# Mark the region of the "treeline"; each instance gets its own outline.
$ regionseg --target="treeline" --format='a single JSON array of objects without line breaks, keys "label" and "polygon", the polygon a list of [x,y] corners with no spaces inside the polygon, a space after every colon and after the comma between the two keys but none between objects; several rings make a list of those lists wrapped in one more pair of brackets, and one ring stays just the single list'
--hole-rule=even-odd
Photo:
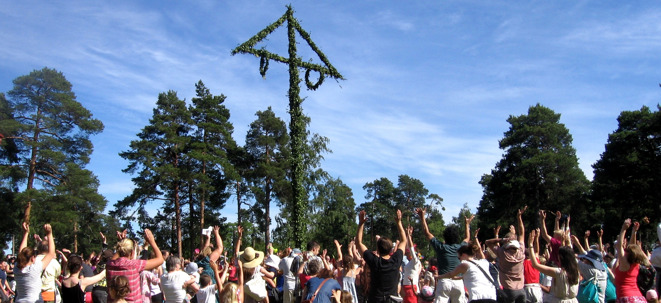
[{"label": "treeline", "polygon": [[[83,252],[98,249],[99,230],[106,233],[123,228],[150,228],[161,245],[187,257],[202,242],[202,228],[218,224],[229,248],[235,224],[245,226],[244,242],[258,248],[272,241],[277,248],[294,245],[291,222],[293,212],[289,134],[286,123],[269,108],[257,112],[245,136],[245,145],[238,145],[224,95],[213,95],[201,80],[196,85],[196,96],[188,103],[172,91],[159,94],[151,119],[120,155],[130,163],[123,171],[132,178],[135,187],[131,194],[113,204],[105,216],[107,201],[98,192],[98,180],[86,167],[93,148],[89,137],[102,131],[104,126],[77,101],[70,84],[59,71],[45,68],[15,79],[13,89],[0,97],[0,208],[8,219],[0,221],[0,240],[7,242],[18,232],[24,206],[29,202],[34,206],[30,222],[35,226],[48,222],[52,223],[58,247],[74,247]],[[490,237],[495,225],[509,226],[517,209],[527,204],[531,209],[557,210],[571,215],[572,228],[580,230],[604,228],[606,239],[617,234],[618,224],[625,216],[641,220],[646,216],[655,223],[661,218],[661,114],[646,107],[619,115],[619,128],[610,135],[601,159],[593,165],[596,175],[591,183],[579,168],[570,133],[560,121],[560,115],[538,104],[525,115],[509,117],[510,128],[499,143],[504,156],[481,181],[484,193],[473,224],[481,228],[480,236]],[[429,192],[421,181],[402,173],[395,182],[384,177],[365,184],[367,202],[356,205],[351,188],[322,169],[323,156],[329,152],[328,138],[305,130],[303,161],[307,206],[303,220],[308,229],[305,240],[314,239],[330,249],[335,238],[346,245],[356,233],[355,212],[365,209],[370,218],[365,231],[367,244],[377,235],[393,236],[393,209],[402,209],[404,225],[420,226],[413,210],[418,207],[428,207],[430,231],[440,237],[446,223],[441,213],[443,199],[437,194]],[[237,222],[227,222],[227,207],[231,202],[238,209]],[[421,233],[413,233],[423,255],[428,253],[427,241]],[[461,223],[472,211],[465,206],[449,223]],[[533,211],[523,220],[533,228],[539,222]],[[652,237],[650,224],[642,224],[641,235]],[[270,222],[273,213],[277,213],[276,222]]]}]

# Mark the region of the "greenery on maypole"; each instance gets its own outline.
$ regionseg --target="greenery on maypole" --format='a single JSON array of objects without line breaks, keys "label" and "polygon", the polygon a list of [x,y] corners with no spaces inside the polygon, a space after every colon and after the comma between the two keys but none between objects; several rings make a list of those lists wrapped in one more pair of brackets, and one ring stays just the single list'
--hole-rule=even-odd
[{"label": "greenery on maypole", "polygon": [[[294,213],[292,217],[292,222],[295,244],[300,247],[303,241],[303,232],[305,228],[303,218],[307,204],[307,197],[303,184],[305,171],[303,153],[306,123],[302,111],[301,104],[303,100],[299,97],[300,87],[299,67],[305,69],[305,81],[308,89],[315,90],[322,84],[326,76],[336,79],[344,79],[342,75],[332,66],[324,54],[319,50],[306,31],[302,29],[299,23],[293,16],[293,9],[288,5],[286,13],[276,21],[233,50],[232,55],[239,53],[247,53],[252,54],[260,58],[260,73],[264,78],[269,66],[269,59],[289,65],[290,85],[288,93],[290,119],[291,172]],[[288,58],[269,52],[263,48],[255,50],[254,46],[283,24],[287,21],[288,35]],[[323,65],[303,61],[296,53],[296,31],[304,39],[313,51],[317,54]],[[315,71],[320,75],[315,84],[310,81],[310,71]]]}]

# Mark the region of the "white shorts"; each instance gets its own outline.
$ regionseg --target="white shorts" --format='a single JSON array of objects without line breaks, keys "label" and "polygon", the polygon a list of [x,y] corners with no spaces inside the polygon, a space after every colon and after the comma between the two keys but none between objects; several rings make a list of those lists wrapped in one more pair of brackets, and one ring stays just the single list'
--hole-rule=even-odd
[{"label": "white shorts", "polygon": [[433,303],[466,303],[467,299],[465,295],[464,286],[463,280],[444,279],[440,279],[437,283],[435,294],[435,298]]}]

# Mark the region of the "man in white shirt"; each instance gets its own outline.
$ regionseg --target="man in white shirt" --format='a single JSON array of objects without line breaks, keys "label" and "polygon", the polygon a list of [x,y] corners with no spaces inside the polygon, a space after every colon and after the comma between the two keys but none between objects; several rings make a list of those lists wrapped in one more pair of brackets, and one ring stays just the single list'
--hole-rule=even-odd
[{"label": "man in white shirt", "polygon": [[[45,267],[44,271],[41,277],[42,283],[41,289],[41,293],[44,303],[54,302],[58,300],[55,297],[60,295],[55,293],[56,287],[56,279],[60,276],[61,272],[61,266],[57,259],[53,258],[48,265],[44,265]],[[49,245],[47,240],[41,240],[37,246],[37,249],[39,254],[35,259],[41,261],[49,251]]]},{"label": "man in white shirt", "polygon": [[282,273],[284,278],[283,293],[283,303],[294,303],[295,298],[294,296],[294,292],[296,285],[296,272],[291,272],[291,266],[295,258],[301,254],[301,251],[298,249],[294,249],[289,255],[281,260],[279,264],[279,269]]}]

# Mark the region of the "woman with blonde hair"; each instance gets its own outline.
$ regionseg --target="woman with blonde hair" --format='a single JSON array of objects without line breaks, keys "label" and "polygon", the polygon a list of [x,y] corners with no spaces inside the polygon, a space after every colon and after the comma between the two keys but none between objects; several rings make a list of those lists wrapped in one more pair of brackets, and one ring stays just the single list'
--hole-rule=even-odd
[{"label": "woman with blonde hair", "polygon": [[[124,299],[128,302],[134,302],[138,303],[142,300],[142,296],[140,292],[141,287],[140,278],[140,273],[144,270],[150,270],[160,266],[163,262],[162,254],[156,243],[153,235],[149,229],[144,229],[145,238],[145,242],[154,249],[155,258],[147,260],[136,259],[136,243],[131,239],[126,238],[126,230],[121,233],[117,232],[119,241],[116,247],[116,252],[112,260],[109,260],[106,266],[108,280],[112,280],[116,276],[125,276],[128,280],[128,284],[130,291]],[[107,302],[115,302],[113,298]]]}]

